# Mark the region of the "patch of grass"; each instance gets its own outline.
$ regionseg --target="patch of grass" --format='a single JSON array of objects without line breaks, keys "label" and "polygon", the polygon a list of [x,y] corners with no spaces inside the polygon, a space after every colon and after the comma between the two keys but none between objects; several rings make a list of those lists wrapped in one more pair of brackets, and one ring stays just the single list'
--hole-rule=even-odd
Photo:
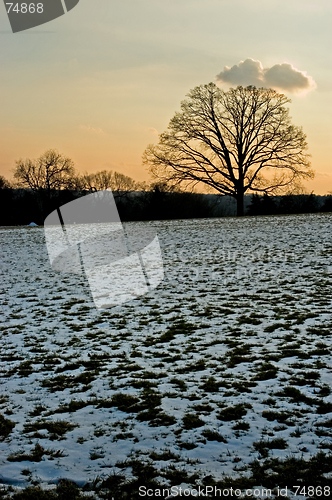
[{"label": "patch of grass", "polygon": [[307,319],[314,318],[318,316],[318,314],[313,312],[304,313],[300,313],[300,311],[296,311],[292,313],[287,315],[287,320],[295,320],[295,323],[293,324],[303,324]]},{"label": "patch of grass", "polygon": [[238,364],[248,362],[253,360],[253,358],[249,356],[251,350],[251,346],[247,344],[243,344],[245,345],[237,345],[228,353],[229,357],[228,367],[232,368],[236,366]]},{"label": "patch of grass", "polygon": [[216,431],[214,431],[207,429],[202,432],[202,436],[206,438],[209,441],[215,441],[225,443],[227,443],[226,439],[220,434]]},{"label": "patch of grass", "polygon": [[37,405],[29,414],[30,417],[35,417],[40,416],[43,412],[47,410],[47,408],[45,406],[41,405]]},{"label": "patch of grass", "polygon": [[30,476],[32,475],[32,471],[31,471],[28,469],[22,469],[21,474],[25,476]]},{"label": "patch of grass", "polygon": [[258,325],[262,323],[261,316],[256,314],[257,313],[252,313],[248,316],[244,315],[239,316],[237,319],[238,324],[247,324]]},{"label": "patch of grass", "polygon": [[180,389],[180,390],[185,391],[186,391],[187,387],[186,383],[181,379],[176,378],[172,378],[170,381],[170,383],[171,383]]},{"label": "patch of grass", "polygon": [[72,388],[76,387],[81,384],[84,386],[84,390],[91,388],[90,384],[95,378],[97,374],[92,371],[85,371],[80,374],[76,376],[72,376],[60,375],[47,379],[42,380],[41,385],[47,388],[52,392],[64,391],[65,389]]},{"label": "patch of grass", "polygon": [[218,419],[223,421],[227,421],[238,420],[245,416],[247,412],[247,405],[243,404],[239,404],[225,408],[218,413],[217,416]]},{"label": "patch of grass", "polygon": [[257,373],[254,378],[254,380],[262,381],[272,379],[277,377],[278,369],[279,368],[269,362],[266,363],[263,363],[257,367]]},{"label": "patch of grass", "polygon": [[[7,500],[13,499],[14,500],[58,500],[59,498],[54,490],[44,490],[39,486],[30,486],[19,492],[15,492],[13,495],[5,496],[1,496],[2,499]],[[27,471],[26,475],[30,475],[30,471],[26,470]],[[80,497],[75,496],[77,497],[73,497],[75,500]]]},{"label": "patch of grass", "polygon": [[32,364],[33,366],[33,364],[32,360],[28,360],[23,362],[18,366],[17,371],[18,375],[21,377],[27,377],[31,374],[32,374],[34,370]]},{"label": "patch of grass", "polygon": [[186,413],[188,414],[185,414],[182,421],[183,421],[183,428],[187,430],[197,428],[202,426],[205,425],[205,422],[198,417],[198,415],[194,414]]},{"label": "patch of grass", "polygon": [[298,389],[292,386],[285,386],[282,391],[276,392],[275,395],[279,397],[285,397],[289,398],[292,403],[304,403],[309,405],[313,404],[317,404],[318,402],[316,399],[309,397],[304,394]]},{"label": "patch of grass", "polygon": [[261,415],[269,421],[273,421],[275,420],[279,423],[287,423],[287,425],[296,425],[292,422],[288,420],[294,415],[291,412],[287,411],[279,411],[281,412],[275,411],[263,411]]},{"label": "patch of grass", "polygon": [[136,407],[140,400],[138,397],[123,393],[115,393],[111,399],[101,399],[95,401],[97,404],[97,408],[106,408],[117,407],[121,411],[129,413],[136,412],[141,409]]},{"label": "patch of grass", "polygon": [[164,461],[173,460],[177,460],[177,462],[180,458],[180,456],[175,454],[170,450],[166,450],[161,453],[154,452],[156,451],[151,452],[149,456],[151,460],[156,461],[160,461],[158,460]]},{"label": "patch of grass", "polygon": [[189,335],[192,333],[196,330],[196,327],[192,324],[184,320],[180,320],[175,322],[172,326],[168,328],[166,332],[159,337],[155,342],[158,343],[164,343],[169,342],[174,339],[176,335],[182,335],[180,334]]},{"label": "patch of grass", "polygon": [[150,389],[158,386],[158,384],[154,382],[152,382],[148,380],[134,380],[131,382],[131,386],[137,389]]},{"label": "patch of grass", "polygon": [[328,450],[332,451],[332,442],[323,442],[319,444],[318,447],[322,449],[330,449]]},{"label": "patch of grass", "polygon": [[190,364],[180,368],[177,368],[175,371],[178,373],[190,373],[194,371],[201,371],[206,369],[206,364],[204,360],[198,360],[197,362]]},{"label": "patch of grass", "polygon": [[250,393],[251,391],[250,387],[254,387],[258,384],[255,382],[250,382],[242,380],[235,382],[232,384],[232,388],[234,388],[237,392],[242,393]]},{"label": "patch of grass", "polygon": [[196,480],[199,478],[198,474],[189,475],[187,471],[171,465],[166,470],[162,471],[162,476],[169,481],[171,485],[178,485],[182,483],[186,483],[191,484]]},{"label": "patch of grass", "polygon": [[275,432],[279,432],[287,429],[287,425],[281,424],[277,426],[275,426],[273,427],[273,431]]},{"label": "patch of grass", "polygon": [[204,414],[209,414],[213,411],[213,407],[207,403],[203,403],[199,404],[193,405],[193,409],[197,412]]},{"label": "patch of grass", "polygon": [[315,356],[319,356],[328,355],[330,354],[330,349],[327,348],[327,345],[326,348],[324,348],[320,347],[315,349],[311,351],[311,355]]},{"label": "patch of grass", "polygon": [[184,397],[190,401],[202,400],[201,399],[201,394],[196,393],[192,393],[187,395]]},{"label": "patch of grass", "polygon": [[53,410],[53,413],[61,413],[74,412],[80,409],[92,404],[93,403],[89,401],[77,400],[72,400],[67,404],[60,405],[57,409]]},{"label": "patch of grass", "polygon": [[[122,462],[118,462],[114,465],[121,469],[125,469],[131,466],[132,470],[132,474],[138,478],[140,484],[144,484],[151,485],[151,480],[159,475],[159,471],[158,471],[153,467],[152,462],[144,463],[139,460],[136,459],[132,460],[127,460]],[[137,483],[137,481],[133,481],[132,487]]]},{"label": "patch of grass", "polygon": [[282,438],[276,438],[269,441],[262,441],[254,443],[255,450],[256,448],[257,450],[259,446],[263,446],[269,449],[286,449],[288,446],[286,441]]},{"label": "patch of grass", "polygon": [[[179,361],[183,359],[183,355],[166,355],[165,357],[164,353],[160,353],[160,356],[158,357],[161,357],[163,362],[172,362]],[[157,354],[158,353],[155,353],[155,357]]]},{"label": "patch of grass", "polygon": [[193,449],[197,447],[197,444],[190,442],[180,442],[179,441],[178,446],[182,449],[190,450]]},{"label": "patch of grass", "polygon": [[6,419],[1,413],[0,415],[0,441],[2,441],[8,437],[12,431],[16,424],[12,421],[8,419]]},{"label": "patch of grass", "polygon": [[43,358],[43,361],[44,369],[48,370],[52,368],[56,365],[58,365],[62,363],[62,360],[57,357],[54,352],[54,354],[53,355],[49,355]]},{"label": "patch of grass", "polygon": [[301,350],[301,345],[297,343],[289,345],[283,346],[282,345],[280,352],[280,357],[284,358],[287,357],[296,357],[303,358],[303,353]]},{"label": "patch of grass", "polygon": [[267,398],[267,399],[262,401],[262,403],[268,406],[275,406],[277,404],[276,400],[270,397],[271,398]]},{"label": "patch of grass", "polygon": [[324,401],[320,402],[317,408],[316,413],[321,414],[323,414],[332,413],[332,403],[330,402],[322,402]]},{"label": "patch of grass", "polygon": [[83,364],[79,361],[72,361],[74,362],[67,363],[64,365],[60,367],[58,367],[55,371],[55,373],[61,373],[65,371],[72,371],[77,369],[81,367],[82,365]]},{"label": "patch of grass", "polygon": [[18,452],[8,456],[7,460],[11,462],[19,462],[23,461],[40,462],[44,455],[46,455],[53,459],[56,458],[63,457],[64,455],[63,451],[59,450],[56,451],[44,449],[38,442],[35,446],[30,452],[31,453]]},{"label": "patch of grass", "polygon": [[160,393],[149,388],[144,388],[139,397],[121,393],[116,394],[112,396],[111,400],[105,400],[99,401],[97,408],[102,407],[111,407],[116,406],[120,411],[137,413],[136,419],[140,421],[149,421],[149,426],[166,426],[173,425],[176,421],[175,417],[166,414],[160,411],[160,407],[162,396]]},{"label": "patch of grass", "polygon": [[152,418],[149,424],[152,427],[167,426],[171,426],[175,424],[176,423],[176,419],[173,415],[168,415],[162,412],[158,412],[157,415]]},{"label": "patch of grass", "polygon": [[329,336],[331,332],[329,327],[325,327],[322,325],[319,326],[309,327],[306,328],[306,332],[310,335],[314,335],[327,337]]},{"label": "patch of grass", "polygon": [[289,379],[289,383],[293,385],[303,386],[308,385],[314,386],[316,385],[316,381],[320,378],[320,373],[315,371],[310,371],[306,372],[302,372],[294,376]]},{"label": "patch of grass", "polygon": [[160,406],[161,404],[162,396],[159,392],[149,389],[143,389],[143,390],[140,396],[141,396],[141,400],[137,407],[140,411],[145,409],[149,410],[154,409]]},{"label": "patch of grass", "polygon": [[90,460],[96,460],[100,458],[104,458],[105,454],[101,452],[96,451],[92,451],[91,453],[90,451]]},{"label": "patch of grass", "polygon": [[217,381],[215,378],[216,377],[211,376],[199,386],[200,388],[201,389],[206,392],[218,392],[220,387],[223,385],[222,383]]},{"label": "patch of grass", "polygon": [[290,436],[293,437],[299,438],[302,434],[302,433],[299,427],[297,427],[294,432],[290,433]]},{"label": "patch of grass", "polygon": [[[168,374],[164,372],[157,372],[147,371],[143,371],[140,373],[134,374],[134,378],[135,377],[142,379],[149,379],[153,380],[161,378],[164,378],[168,376]],[[119,371],[118,368],[115,368],[114,371],[111,371],[110,369],[109,374],[112,375],[118,375]]]},{"label": "patch of grass", "polygon": [[[246,477],[241,474],[237,477],[224,476],[221,480],[216,480],[210,475],[200,479],[197,473],[191,475],[186,471],[174,464],[161,470],[154,468],[152,462],[144,463],[136,459],[116,463],[115,466],[121,469],[132,469],[133,478],[128,480],[123,474],[112,474],[102,481],[98,478],[85,488],[85,493],[81,497],[82,490],[68,480],[61,480],[56,489],[43,491],[40,487],[29,487],[19,492],[14,492],[13,488],[9,487],[10,498],[5,492],[1,491],[3,500],[79,500],[96,498],[86,491],[95,491],[99,498],[108,499],[115,498],[121,500],[132,500],[137,498],[137,492],[140,485],[144,484],[147,488],[160,489],[183,483],[197,487],[198,485],[213,486],[221,490],[237,490],[253,489],[262,483],[265,488],[272,490],[282,484],[295,494],[294,479],[296,477],[296,484],[301,487],[305,486],[307,491],[308,486],[318,487],[331,486],[330,474],[332,470],[332,455],[321,452],[307,460],[299,459],[292,456],[285,459],[271,458],[255,460],[248,465]],[[235,457],[234,463],[240,462],[239,457]],[[157,476],[163,478],[162,482],[156,480]],[[245,500],[253,497],[244,496]],[[316,496],[310,498],[317,499]]]},{"label": "patch of grass", "polygon": [[79,425],[73,424],[67,421],[60,420],[58,421],[51,421],[41,420],[36,422],[25,424],[23,432],[28,433],[35,432],[37,437],[43,437],[37,432],[44,429],[48,431],[50,435],[48,439],[55,440],[59,440],[64,439],[64,435],[68,432],[72,430]]},{"label": "patch of grass", "polygon": [[[113,441],[124,440],[125,440],[129,439],[134,438],[134,434],[130,432],[125,432],[123,433],[119,433],[114,436]],[[96,436],[96,433],[95,434]]]},{"label": "patch of grass", "polygon": [[331,486],[331,481],[325,476],[332,471],[332,455],[321,452],[307,460],[294,458],[290,457],[283,460],[278,458],[268,459],[264,461],[255,461],[250,464],[249,468],[252,474],[250,479],[252,487],[258,484],[264,484],[265,487],[270,488],[280,487],[280,484],[287,485],[289,489],[295,493],[294,486],[294,478],[296,478],[296,485],[302,486],[314,486],[314,487],[327,485]]},{"label": "patch of grass", "polygon": [[330,419],[323,422],[317,423],[314,425],[321,427],[323,427],[332,428],[332,419]]},{"label": "patch of grass", "polygon": [[270,441],[265,441],[263,440],[258,442],[254,442],[253,445],[254,449],[260,453],[261,457],[266,458],[268,457],[268,451],[272,449],[285,449],[288,447],[287,443],[284,439],[280,438],[276,438]]},{"label": "patch of grass", "polygon": [[248,431],[250,428],[250,424],[244,421],[240,420],[232,427],[233,430],[238,431]]},{"label": "patch of grass", "polygon": [[1,405],[8,402],[9,400],[9,396],[4,395],[0,395],[0,405]]},{"label": "patch of grass", "polygon": [[20,361],[24,359],[23,357],[15,353],[9,353],[0,357],[1,361],[1,362],[5,362]]},{"label": "patch of grass", "polygon": [[307,380],[318,380],[320,378],[320,374],[318,372],[314,371],[311,371],[303,373],[303,378],[305,378]]},{"label": "patch of grass", "polygon": [[278,329],[284,329],[285,327],[284,323],[278,322],[277,322],[264,328],[264,332],[271,333]]},{"label": "patch of grass", "polygon": [[331,389],[329,385],[325,384],[322,386],[321,386],[319,391],[317,395],[321,397],[325,397],[331,394]]}]

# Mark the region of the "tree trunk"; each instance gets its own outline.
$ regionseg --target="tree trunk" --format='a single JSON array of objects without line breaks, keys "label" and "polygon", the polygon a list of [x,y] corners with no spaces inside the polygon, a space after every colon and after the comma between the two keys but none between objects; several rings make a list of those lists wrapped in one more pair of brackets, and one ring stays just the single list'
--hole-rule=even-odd
[{"label": "tree trunk", "polygon": [[243,216],[244,214],[244,194],[239,192],[236,198],[237,204],[237,216]]}]

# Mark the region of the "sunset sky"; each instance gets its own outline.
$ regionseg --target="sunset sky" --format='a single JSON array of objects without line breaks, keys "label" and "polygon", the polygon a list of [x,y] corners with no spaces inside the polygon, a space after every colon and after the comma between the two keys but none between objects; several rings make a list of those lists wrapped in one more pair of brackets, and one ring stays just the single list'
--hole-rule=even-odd
[{"label": "sunset sky", "polygon": [[43,26],[15,34],[11,32],[4,5],[0,3],[0,90],[0,142],[1,146],[0,173],[9,179],[17,158],[36,158],[47,149],[54,148],[73,159],[78,170],[92,172],[105,169],[117,170],[138,180],[148,180],[149,176],[140,159],[147,144],[158,141],[158,133],[163,132],[186,94],[195,86],[213,81],[223,88],[252,84],[276,88],[291,98],[290,113],[294,124],[302,126],[308,141],[316,179],[305,184],[307,190],[322,195],[332,190],[332,164],[331,155],[332,131],[332,37],[331,32],[332,4],[329,0],[81,0],[79,4],[65,15]]}]

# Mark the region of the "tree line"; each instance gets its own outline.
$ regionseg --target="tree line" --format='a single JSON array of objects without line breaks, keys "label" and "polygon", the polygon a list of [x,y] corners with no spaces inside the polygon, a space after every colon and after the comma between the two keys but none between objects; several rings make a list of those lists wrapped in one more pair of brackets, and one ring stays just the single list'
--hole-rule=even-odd
[{"label": "tree line", "polygon": [[0,175],[0,225],[25,225],[31,222],[42,224],[47,215],[60,206],[95,191],[110,189],[112,191],[122,220],[144,220],[153,219],[222,216],[226,211],[212,207],[212,201],[197,193],[185,193],[175,186],[171,186],[164,182],[156,182],[150,183],[136,181],[130,177],[118,172],[105,170],[90,174],[77,172],[71,159],[61,154],[57,150],[49,149],[35,160],[27,159],[21,159],[17,161],[13,173],[13,181],[9,181]]},{"label": "tree line", "polygon": [[[286,104],[290,102],[288,98],[272,89],[239,86],[226,92],[217,87],[213,82],[191,90],[170,122],[167,130],[159,136],[159,142],[148,146],[143,155],[143,163],[147,165],[153,178],[153,183],[140,183],[118,172],[104,170],[93,174],[81,174],[76,171],[72,160],[52,148],[35,160],[21,159],[16,162],[12,184],[0,176],[1,203],[1,218],[12,223],[22,223],[19,218],[30,216],[40,221],[60,205],[92,191],[109,189],[113,191],[120,214],[123,220],[205,217],[232,215],[254,215],[324,211],[331,211],[331,196],[321,197],[305,195],[300,181],[313,178],[314,173],[310,165],[306,136],[301,128],[292,124]],[[209,192],[218,194],[203,195],[192,191],[203,186]],[[4,216],[5,206],[12,209]]]},{"label": "tree line", "polygon": [[[163,190],[163,186],[155,185],[151,190],[141,191],[128,191],[113,193],[121,220],[125,221],[205,218],[235,216],[237,212],[236,199],[226,195],[193,193],[177,191]],[[7,186],[0,189],[0,226],[28,225],[32,222],[42,225],[46,216],[51,212],[64,204],[90,193],[90,191],[78,191],[66,189],[52,191],[48,193],[41,191],[37,192],[26,188],[15,188]],[[299,195],[289,194],[284,196],[248,195],[244,196],[244,215],[265,215],[318,212],[332,212],[332,195],[322,196],[298,194]]]},{"label": "tree line", "polygon": [[84,191],[111,189],[114,192],[141,190],[147,189],[145,183],[138,183],[131,178],[118,172],[104,170],[94,173],[79,173],[75,168],[73,160],[54,149],[49,149],[36,159],[19,159],[13,171],[13,181],[11,182],[0,176],[0,187],[26,188],[31,190],[36,193],[43,192],[50,197],[52,192],[61,190]]}]

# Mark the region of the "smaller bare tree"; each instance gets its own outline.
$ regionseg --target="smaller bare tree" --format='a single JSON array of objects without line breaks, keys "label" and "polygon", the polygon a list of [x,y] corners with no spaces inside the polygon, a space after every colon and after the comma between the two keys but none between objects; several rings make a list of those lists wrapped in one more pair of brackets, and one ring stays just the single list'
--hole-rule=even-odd
[{"label": "smaller bare tree", "polygon": [[46,191],[50,197],[51,190],[70,189],[73,187],[73,180],[75,176],[75,170],[73,162],[71,159],[61,154],[57,150],[49,149],[36,160],[26,159],[21,159],[16,162],[16,166],[14,170],[14,177],[17,181],[17,186],[22,187],[29,188],[34,191]]},{"label": "smaller bare tree", "polygon": [[117,196],[121,196],[124,193],[139,190],[140,184],[131,178],[125,175],[118,172],[108,171],[105,170],[90,174],[86,173],[81,176],[77,177],[76,183],[80,188],[82,190],[98,190],[96,191],[111,189]]}]

